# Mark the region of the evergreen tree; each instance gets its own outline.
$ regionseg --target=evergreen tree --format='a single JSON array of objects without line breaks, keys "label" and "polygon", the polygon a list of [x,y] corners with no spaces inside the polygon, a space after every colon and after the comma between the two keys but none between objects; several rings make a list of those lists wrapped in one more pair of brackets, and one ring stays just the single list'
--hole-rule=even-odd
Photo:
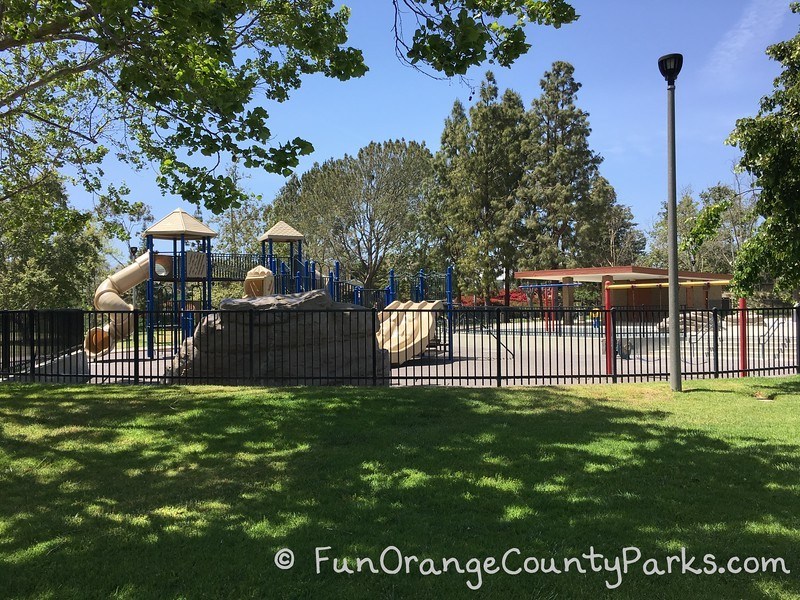
[{"label": "evergreen tree", "polygon": [[508,290],[515,263],[517,250],[516,240],[521,219],[517,191],[522,173],[522,143],[527,134],[524,106],[518,94],[508,89],[500,99],[495,77],[490,71],[481,85],[479,99],[466,116],[462,105],[456,102],[443,130],[441,149],[434,162],[435,186],[428,198],[428,215],[437,215],[433,221],[440,230],[437,239],[456,266],[460,286],[466,285],[480,292],[487,303],[499,274],[504,274]]},{"label": "evergreen tree", "polygon": [[428,264],[448,264],[456,267],[454,284],[458,295],[466,282],[465,278],[473,269],[462,269],[465,265],[463,261],[467,246],[471,242],[472,228],[466,220],[467,190],[459,183],[466,179],[463,172],[468,162],[470,126],[466,111],[462,103],[456,99],[450,114],[446,119],[441,137],[440,149],[433,158],[431,176],[424,186],[424,200],[421,208],[420,233],[424,242],[423,246],[429,249]]},{"label": "evergreen tree", "polygon": [[588,141],[591,130],[588,123],[588,114],[576,106],[577,93],[581,86],[573,77],[574,69],[569,63],[557,61],[541,80],[542,95],[534,100],[528,115],[531,133],[524,147],[527,167],[520,190],[520,196],[524,202],[521,266],[527,268],[560,268],[574,265],[577,260],[576,225],[580,219],[593,219],[598,216],[591,197],[592,185],[602,158],[590,149]]},{"label": "evergreen tree", "polygon": [[644,252],[646,244],[646,239],[642,231],[637,228],[630,208],[617,202],[616,192],[608,181],[603,176],[598,176],[593,179],[588,203],[580,207],[582,216],[577,220],[575,228],[576,246],[576,265],[585,267],[606,265],[613,266],[635,264]]}]

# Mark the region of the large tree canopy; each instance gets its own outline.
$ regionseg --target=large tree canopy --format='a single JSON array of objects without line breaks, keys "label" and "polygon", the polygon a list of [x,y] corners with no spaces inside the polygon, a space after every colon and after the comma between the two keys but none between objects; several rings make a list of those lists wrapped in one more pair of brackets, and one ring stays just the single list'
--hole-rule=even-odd
[{"label": "large tree canopy", "polygon": [[542,94],[533,101],[529,113],[531,136],[525,141],[526,159],[526,171],[521,183],[519,194],[525,206],[524,229],[522,234],[521,267],[526,268],[561,268],[575,265],[579,251],[577,224],[589,220],[597,220],[616,198],[609,202],[608,197],[612,193],[592,194],[593,186],[596,182],[602,157],[591,149],[589,143],[590,129],[587,112],[577,106],[577,93],[582,85],[574,79],[574,67],[567,62],[556,61],[540,81]]},{"label": "large tree canopy", "polygon": [[44,181],[35,194],[31,192],[20,193],[13,202],[0,202],[0,300],[0,309],[61,308],[85,307],[91,299],[91,291],[104,267],[103,254],[103,237],[87,214],[69,207],[61,179],[54,173],[44,175]]},{"label": "large tree canopy", "polygon": [[508,292],[516,268],[548,268],[631,263],[643,252],[644,236],[635,226],[630,209],[619,204],[612,185],[599,174],[600,156],[589,147],[588,114],[576,106],[576,95],[581,85],[575,81],[571,64],[558,61],[541,79],[542,93],[526,112],[520,95],[510,89],[500,95],[494,76],[489,72],[480,89],[480,97],[468,111],[458,100],[445,122],[440,148],[433,161],[433,176],[426,187],[422,234],[430,243],[432,256],[455,265],[459,291],[478,291],[487,303],[501,273]]},{"label": "large tree canopy", "polygon": [[[362,75],[367,69],[359,50],[346,46],[349,8],[335,9],[332,0],[77,0],[3,0],[0,9],[0,198],[10,198],[41,183],[44,175],[70,164],[89,191],[102,190],[99,163],[110,149],[137,166],[148,160],[157,163],[161,188],[217,212],[244,199],[234,181],[216,166],[233,158],[246,166],[288,175],[300,155],[311,152],[312,144],[300,138],[273,141],[263,100],[285,101],[306,74],[319,73],[343,80]],[[562,0],[497,0],[489,1],[393,0],[398,46],[411,64],[427,64],[447,75],[458,74],[488,58],[507,65],[528,49],[524,28],[527,22],[558,26],[578,18],[571,6]],[[410,37],[403,31],[402,22],[414,22]]]},{"label": "large tree canopy", "polygon": [[[743,244],[735,263],[735,282],[742,292],[757,290],[767,277],[773,279],[778,290],[789,291],[800,287],[800,33],[790,40],[770,46],[767,50],[768,55],[782,64],[784,69],[775,82],[772,94],[762,99],[759,112],[755,117],[740,119],[729,141],[744,152],[739,165],[754,176],[761,191],[755,202],[754,211],[763,219],[753,236]],[[792,3],[792,12],[800,15],[800,3]]]},{"label": "large tree canopy", "polygon": [[441,139],[441,146],[434,163],[433,186],[428,191],[426,217],[434,246],[444,251],[445,257],[455,265],[459,289],[466,287],[480,291],[487,303],[499,274],[503,274],[509,285],[517,254],[517,244],[521,215],[516,193],[524,168],[522,145],[528,134],[523,101],[516,92],[509,90],[500,95],[494,75],[490,71],[481,85],[478,101],[466,112],[460,102],[455,101],[451,114],[446,120]]},{"label": "large tree canopy", "polygon": [[300,178],[293,177],[281,190],[273,203],[272,217],[286,220],[305,235],[304,244],[308,255],[323,263],[339,259],[352,276],[361,280],[366,288],[374,288],[383,280],[389,268],[416,250],[417,240],[416,232],[420,209],[423,182],[429,176],[431,156],[425,145],[399,140],[380,143],[372,142],[353,155],[316,164]]}]

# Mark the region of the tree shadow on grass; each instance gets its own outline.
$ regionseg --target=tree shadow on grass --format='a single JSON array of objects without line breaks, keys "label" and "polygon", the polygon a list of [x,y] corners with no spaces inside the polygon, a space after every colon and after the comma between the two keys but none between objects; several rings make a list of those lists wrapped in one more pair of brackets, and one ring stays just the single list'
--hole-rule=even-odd
[{"label": "tree shadow on grass", "polygon": [[[57,401],[59,392],[23,387],[14,402],[1,405],[0,484],[0,596],[19,597],[307,597],[311,598],[454,597],[468,594],[469,574],[421,575],[334,575],[329,561],[320,575],[314,573],[314,548],[330,545],[330,557],[377,557],[390,544],[421,558],[499,557],[514,546],[525,556],[564,558],[595,550],[615,557],[628,545],[662,562],[685,546],[690,555],[715,554],[721,562],[732,556],[785,557],[793,575],[642,576],[635,568],[613,593],[603,584],[612,574],[484,575],[483,597],[754,598],[800,592],[797,544],[800,539],[800,451],[794,439],[782,445],[752,438],[734,439],[668,424],[669,413],[583,398],[570,391],[540,388],[523,395],[494,390],[323,390],[311,388],[269,393],[251,389],[245,398],[223,388],[136,390],[136,401],[87,393]],[[297,564],[284,573],[272,563],[276,549],[293,548]]]}]

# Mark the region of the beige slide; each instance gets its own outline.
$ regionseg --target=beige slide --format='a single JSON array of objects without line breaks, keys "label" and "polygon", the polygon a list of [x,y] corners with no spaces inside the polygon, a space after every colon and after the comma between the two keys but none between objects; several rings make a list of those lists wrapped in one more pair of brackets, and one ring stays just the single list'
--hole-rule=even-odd
[{"label": "beige slide", "polygon": [[105,279],[96,290],[93,302],[95,308],[99,311],[115,311],[110,316],[110,322],[103,327],[92,328],[87,334],[84,341],[84,348],[89,358],[99,357],[111,351],[118,340],[123,339],[130,334],[131,324],[131,313],[135,307],[125,302],[121,296],[136,285],[145,281],[149,278],[149,251],[137,258],[135,262]]},{"label": "beige slide", "polygon": [[425,351],[429,343],[436,335],[436,311],[444,311],[444,304],[440,301],[419,303],[394,301],[378,314],[379,328],[376,334],[379,346],[390,353],[391,366],[399,366]]}]

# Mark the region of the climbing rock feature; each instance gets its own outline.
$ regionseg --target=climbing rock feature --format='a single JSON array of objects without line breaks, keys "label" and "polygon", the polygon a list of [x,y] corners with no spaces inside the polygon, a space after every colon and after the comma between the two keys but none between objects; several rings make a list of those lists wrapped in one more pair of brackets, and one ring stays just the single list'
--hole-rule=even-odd
[{"label": "climbing rock feature", "polygon": [[384,385],[390,373],[389,353],[379,348],[376,339],[378,322],[372,311],[355,305],[333,302],[323,289],[308,292],[243,299],[226,299],[221,302],[220,311],[204,318],[196,328],[193,336],[184,342],[165,374],[166,383],[188,383],[193,380],[206,383],[280,385]]}]

